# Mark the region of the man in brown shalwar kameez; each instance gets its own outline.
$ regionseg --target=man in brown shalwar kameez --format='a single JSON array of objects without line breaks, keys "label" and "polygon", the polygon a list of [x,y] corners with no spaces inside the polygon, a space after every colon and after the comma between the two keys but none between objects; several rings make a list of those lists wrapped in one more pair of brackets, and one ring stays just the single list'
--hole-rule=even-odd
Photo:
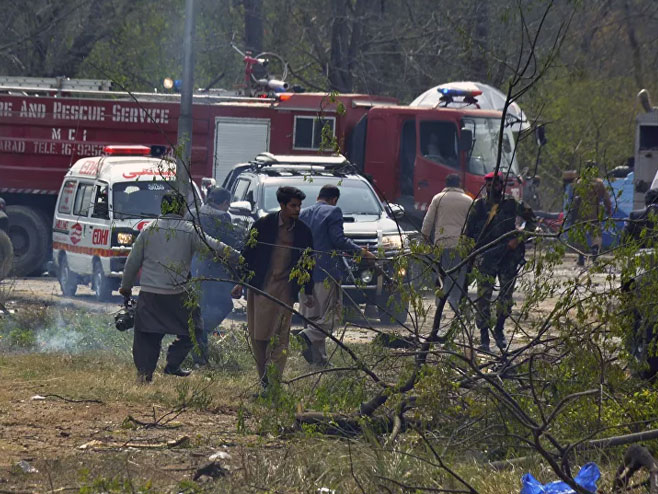
[{"label": "man in brown shalwar kameez", "polygon": [[[296,277],[291,278],[291,271],[297,266],[306,248],[311,252],[313,247],[311,231],[306,225],[298,220],[301,204],[305,197],[303,192],[293,187],[280,187],[277,191],[277,199],[282,210],[270,214],[256,221],[252,227],[250,235],[255,235],[256,243],[248,241],[242,252],[247,273],[253,272],[253,276],[246,282],[256,289],[265,292],[269,297],[250,289],[247,295],[247,313],[249,337],[257,367],[258,374],[263,388],[267,388],[269,381],[268,377],[277,379],[281,377],[286,364],[292,313],[289,309],[297,299],[301,281]],[[311,294],[313,285],[310,275],[305,273],[304,287],[306,294]],[[236,285],[231,293],[238,299],[242,293],[242,285]],[[272,369],[268,374],[268,367],[272,363]]]}]

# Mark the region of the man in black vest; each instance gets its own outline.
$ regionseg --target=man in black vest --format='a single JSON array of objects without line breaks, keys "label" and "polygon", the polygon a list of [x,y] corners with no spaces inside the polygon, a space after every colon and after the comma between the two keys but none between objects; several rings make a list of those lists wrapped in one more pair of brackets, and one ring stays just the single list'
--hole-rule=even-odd
[{"label": "man in black vest", "polygon": [[[303,285],[307,295],[312,295],[313,283],[310,271],[302,266],[309,257],[303,253],[311,254],[313,247],[311,230],[302,222],[298,220],[305,194],[297,188],[285,186],[277,189],[277,199],[280,205],[280,211],[268,214],[254,223],[242,253],[245,260],[245,269],[254,275],[245,281],[253,287],[266,293],[269,297],[249,288],[247,298],[247,315],[249,336],[257,366],[260,382],[265,390],[270,383],[270,378],[279,379],[283,373],[287,358],[292,313],[289,309],[297,299],[300,286]],[[235,285],[232,294],[236,299],[242,295],[242,285]],[[291,271],[297,268],[302,268],[291,281]],[[307,297],[307,306],[313,306],[313,297]],[[272,369],[268,374],[268,367],[271,363]]]}]

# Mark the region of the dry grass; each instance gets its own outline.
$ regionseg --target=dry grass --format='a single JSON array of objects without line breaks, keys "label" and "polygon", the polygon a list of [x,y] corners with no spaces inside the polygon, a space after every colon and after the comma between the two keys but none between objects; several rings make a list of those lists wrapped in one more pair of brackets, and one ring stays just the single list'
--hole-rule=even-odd
[{"label": "dry grass", "polygon": [[[157,374],[152,385],[137,385],[130,352],[131,335],[113,330],[110,316],[27,305],[12,318],[0,320],[0,382],[0,492],[266,492],[313,493],[324,487],[339,493],[415,492],[413,487],[459,489],[463,487],[436,465],[424,444],[413,432],[403,433],[391,448],[383,449],[385,438],[369,434],[348,440],[326,437],[307,427],[302,431],[290,429],[295,410],[309,406],[318,409],[349,409],[360,400],[361,384],[356,378],[342,379],[339,373],[295,383],[274,401],[252,399],[250,394],[256,391],[254,366],[239,327],[216,347],[215,369],[183,379]],[[512,471],[494,472],[478,457],[451,450],[444,453],[446,461],[482,494],[505,494],[519,492],[521,475],[528,470],[544,482],[556,479],[540,461]],[[191,482],[194,471],[219,449],[232,455],[221,463],[231,471],[227,477],[206,483]],[[289,364],[289,377],[309,370],[293,344]],[[177,448],[143,449],[134,445],[159,444],[185,436],[189,439]],[[16,465],[22,459],[39,469],[39,473],[24,473]],[[157,422],[168,427],[142,427],[128,417],[144,423]],[[609,486],[614,464],[605,471],[604,485]],[[62,340],[56,351],[46,344],[50,338]],[[598,455],[584,460],[599,460],[606,464],[606,459]],[[32,399],[37,394],[46,399]]]}]

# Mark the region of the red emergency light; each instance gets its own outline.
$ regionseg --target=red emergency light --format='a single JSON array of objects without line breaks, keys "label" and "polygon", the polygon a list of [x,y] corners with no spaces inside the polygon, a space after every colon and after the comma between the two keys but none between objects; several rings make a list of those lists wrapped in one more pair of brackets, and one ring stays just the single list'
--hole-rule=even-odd
[{"label": "red emergency light", "polygon": [[103,152],[105,155],[112,156],[147,156],[151,154],[151,148],[146,146],[140,145],[108,145],[104,147]]}]

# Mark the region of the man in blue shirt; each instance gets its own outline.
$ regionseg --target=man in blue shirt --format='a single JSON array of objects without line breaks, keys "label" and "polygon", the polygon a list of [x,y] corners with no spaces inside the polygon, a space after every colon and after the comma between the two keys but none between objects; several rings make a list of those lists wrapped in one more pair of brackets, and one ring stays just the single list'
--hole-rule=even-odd
[{"label": "man in blue shirt", "polygon": [[374,259],[375,255],[364,248],[359,247],[356,243],[344,235],[342,210],[336,205],[341,193],[337,186],[328,184],[322,187],[315,204],[302,210],[300,218],[312,231],[316,263],[313,270],[313,291],[311,296],[315,300],[311,308],[301,303],[302,314],[319,328],[309,327],[302,331],[300,335],[304,346],[303,356],[310,364],[324,366],[328,363],[325,343],[327,335],[332,333],[335,326],[342,318],[342,301],[341,282],[346,273],[345,263],[342,258],[344,254],[361,253],[365,259]]},{"label": "man in blue shirt", "polygon": [[[200,280],[200,305],[204,328],[195,335],[198,348],[193,354],[194,363],[198,366],[208,365],[208,337],[234,309],[231,294],[234,283],[218,280],[226,280],[231,278],[231,274],[221,262],[217,262],[213,255],[201,255],[197,254],[194,258],[191,267],[192,276]],[[237,230],[232,223],[228,211],[230,204],[231,194],[227,189],[216,187],[208,192],[207,203],[200,207],[198,221],[203,232],[211,237],[219,239],[234,249],[241,249],[241,242],[238,238],[245,233]]]}]

